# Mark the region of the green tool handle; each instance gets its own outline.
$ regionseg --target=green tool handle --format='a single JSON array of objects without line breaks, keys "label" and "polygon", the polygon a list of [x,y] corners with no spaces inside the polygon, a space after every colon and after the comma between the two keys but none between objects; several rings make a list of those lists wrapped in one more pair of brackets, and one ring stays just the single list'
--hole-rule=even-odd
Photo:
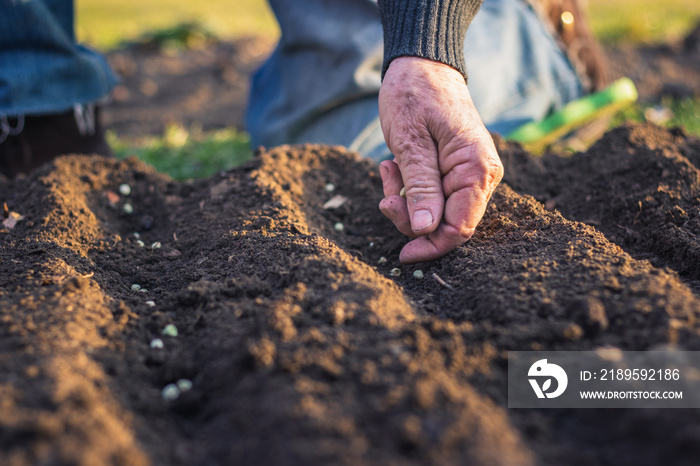
[{"label": "green tool handle", "polygon": [[628,78],[623,78],[616,81],[603,90],[571,102],[555,113],[538,122],[532,122],[521,126],[507,135],[506,139],[521,142],[525,147],[532,146],[541,148],[554,142],[574,129],[599,116],[623,108],[637,100],[638,94],[634,83]]}]

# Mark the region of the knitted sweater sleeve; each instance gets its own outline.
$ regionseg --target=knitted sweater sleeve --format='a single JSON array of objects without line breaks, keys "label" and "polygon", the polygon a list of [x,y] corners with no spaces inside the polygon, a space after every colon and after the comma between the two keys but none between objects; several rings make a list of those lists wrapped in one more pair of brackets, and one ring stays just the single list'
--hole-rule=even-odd
[{"label": "knitted sweater sleeve", "polygon": [[382,72],[382,79],[392,59],[403,56],[410,56],[426,58],[446,64],[458,70],[467,78],[464,60],[464,38],[469,24],[481,5],[482,0],[378,0],[384,35],[384,58]]}]

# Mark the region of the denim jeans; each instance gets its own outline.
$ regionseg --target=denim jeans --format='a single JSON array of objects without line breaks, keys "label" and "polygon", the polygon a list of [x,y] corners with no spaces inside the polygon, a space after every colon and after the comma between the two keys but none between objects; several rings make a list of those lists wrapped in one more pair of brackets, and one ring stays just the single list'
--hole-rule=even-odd
[{"label": "denim jeans", "polygon": [[[376,0],[303,0],[304,8],[298,7],[302,0],[269,0],[281,28],[282,35],[276,50],[253,77],[247,119],[247,128],[255,145],[273,146],[285,143],[317,142],[347,146],[376,161],[392,156],[385,144],[379,123],[377,102],[382,61],[382,32]],[[573,67],[538,16],[524,0],[486,0],[470,25],[466,38],[464,50],[470,91],[476,107],[489,130],[504,134],[526,122],[539,119],[582,95],[581,83]]]},{"label": "denim jeans", "polygon": [[100,54],[76,44],[74,30],[74,6],[72,0],[0,0],[0,116],[38,115],[64,112],[79,104],[90,103],[106,96],[117,82],[106,61]]}]

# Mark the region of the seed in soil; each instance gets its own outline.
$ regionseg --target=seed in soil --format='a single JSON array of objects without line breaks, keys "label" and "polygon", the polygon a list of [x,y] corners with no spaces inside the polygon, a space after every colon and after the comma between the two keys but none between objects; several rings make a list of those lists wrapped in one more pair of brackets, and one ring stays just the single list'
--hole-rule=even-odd
[{"label": "seed in soil", "polygon": [[337,222],[338,223],[335,223],[334,228],[336,231],[340,231],[339,232],[344,230],[344,226],[341,222]]},{"label": "seed in soil", "polygon": [[150,307],[154,307],[155,306],[155,302],[151,300],[149,300],[145,302],[146,305]]},{"label": "seed in soil", "polygon": [[336,188],[334,184],[330,183],[329,183],[325,185],[325,190],[328,192],[333,192]]},{"label": "seed in soil", "polygon": [[140,240],[140,234],[138,232],[134,232],[133,234],[134,238],[138,240],[139,238]]},{"label": "seed in soil", "polygon": [[164,343],[160,338],[156,338],[150,341],[150,348],[155,349],[163,349],[164,347]]},{"label": "seed in soil", "polygon": [[161,395],[164,400],[169,401],[174,401],[180,396],[181,392],[177,385],[172,383],[165,386],[162,390]]},{"label": "seed in soil", "polygon": [[138,290],[138,291],[142,293],[146,293],[149,291],[146,289],[142,288]]},{"label": "seed in soil", "polygon": [[178,336],[178,330],[176,326],[172,324],[168,324],[162,329],[162,334],[167,336],[176,337]]},{"label": "seed in soil", "polygon": [[152,242],[151,249],[157,249],[161,248],[162,245],[161,244],[159,241],[157,241],[153,243]]},{"label": "seed in soil", "polygon": [[421,270],[415,270],[413,273],[413,277],[417,279],[423,279],[424,275],[423,271]]},{"label": "seed in soil", "polygon": [[401,270],[397,268],[393,268],[392,270],[391,268],[390,274],[395,277],[397,277],[401,275]]},{"label": "seed in soil", "polygon": [[141,290],[141,286],[138,284],[132,284],[131,287],[132,291],[137,291]]},{"label": "seed in soil", "polygon": [[131,193],[131,188],[129,184],[124,183],[119,186],[119,191],[122,196],[129,196]]},{"label": "seed in soil", "polygon": [[176,383],[179,390],[183,393],[188,391],[192,389],[193,385],[193,384],[190,380],[186,379],[179,379]]},{"label": "seed in soil", "polygon": [[145,247],[145,243],[143,241],[139,240],[138,239],[137,244],[140,247]]},{"label": "seed in soil", "polygon": [[125,203],[123,206],[123,211],[127,214],[132,214],[134,209],[133,210],[133,206],[129,203]]},{"label": "seed in soil", "polygon": [[382,256],[381,256],[378,261],[378,265],[383,265],[387,263],[387,261],[386,257]]},{"label": "seed in soil", "polygon": [[330,199],[323,205],[323,209],[326,210],[338,209],[350,200],[346,197],[341,195],[335,195]]}]

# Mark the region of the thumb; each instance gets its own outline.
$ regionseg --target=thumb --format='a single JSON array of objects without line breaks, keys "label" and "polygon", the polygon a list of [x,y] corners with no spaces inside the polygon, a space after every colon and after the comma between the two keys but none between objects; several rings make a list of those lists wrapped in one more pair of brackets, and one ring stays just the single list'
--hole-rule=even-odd
[{"label": "thumb", "polygon": [[395,154],[404,184],[408,210],[412,231],[420,236],[426,235],[436,230],[443,215],[445,200],[442,185],[442,178],[439,168],[437,151],[432,140],[418,151],[409,149],[401,153]]}]

